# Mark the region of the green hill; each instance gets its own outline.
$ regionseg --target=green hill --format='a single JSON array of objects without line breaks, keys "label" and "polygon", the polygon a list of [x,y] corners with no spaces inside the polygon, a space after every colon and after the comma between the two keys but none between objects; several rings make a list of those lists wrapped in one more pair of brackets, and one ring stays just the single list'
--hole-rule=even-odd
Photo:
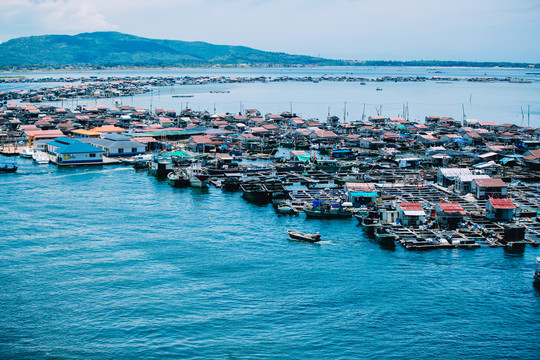
[{"label": "green hill", "polygon": [[106,67],[123,66],[175,66],[212,65],[216,64],[229,65],[247,64],[254,65],[343,65],[343,61],[324,59],[314,57],[262,51],[241,46],[216,45],[203,42],[188,42],[184,41],[151,39],[115,32],[95,32],[75,35],[50,35],[23,37],[10,40],[0,44],[0,67],[4,68],[13,67],[23,68],[77,66],[102,66]]}]

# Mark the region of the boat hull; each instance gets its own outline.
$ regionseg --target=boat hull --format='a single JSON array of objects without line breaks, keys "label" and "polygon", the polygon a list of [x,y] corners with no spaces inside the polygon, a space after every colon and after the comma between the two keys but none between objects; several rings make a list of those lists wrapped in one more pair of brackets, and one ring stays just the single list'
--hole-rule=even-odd
[{"label": "boat hull", "polygon": [[288,233],[290,238],[294,240],[301,241],[309,242],[313,243],[318,242],[322,239],[321,238],[319,234],[311,235],[313,234],[303,234],[295,231],[289,230],[287,230],[287,234]]}]

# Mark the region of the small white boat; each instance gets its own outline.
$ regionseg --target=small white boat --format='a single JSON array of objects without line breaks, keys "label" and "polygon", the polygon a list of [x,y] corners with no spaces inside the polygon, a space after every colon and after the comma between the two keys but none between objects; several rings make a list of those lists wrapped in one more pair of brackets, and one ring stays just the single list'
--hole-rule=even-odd
[{"label": "small white boat", "polygon": [[50,158],[49,157],[45,152],[39,151],[35,151],[32,157],[34,162],[35,162],[39,164],[47,164],[50,162]]},{"label": "small white boat", "polygon": [[20,157],[25,158],[32,158],[34,153],[34,149],[30,147],[25,147],[19,154]]}]

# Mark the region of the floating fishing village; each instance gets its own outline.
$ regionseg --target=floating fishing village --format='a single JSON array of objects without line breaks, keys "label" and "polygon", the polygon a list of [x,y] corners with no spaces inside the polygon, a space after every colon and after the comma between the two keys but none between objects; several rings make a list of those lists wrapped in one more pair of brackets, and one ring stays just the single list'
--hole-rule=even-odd
[{"label": "floating fishing village", "polygon": [[[78,106],[74,109],[42,104],[7,103],[14,99],[36,102],[60,100],[76,97],[126,96],[148,91],[147,86],[165,86],[180,81],[191,84],[213,81],[266,81],[266,78],[230,79],[225,77],[120,79],[77,78],[80,84],[36,90],[14,91],[0,93],[4,106],[0,113],[0,153],[5,156],[18,156],[31,159],[39,164],[53,163],[58,166],[118,165],[131,167],[168,180],[173,187],[204,187],[211,185],[226,191],[237,191],[247,201],[259,204],[272,204],[278,215],[299,215],[319,219],[352,219],[374,240],[392,248],[396,242],[409,250],[458,248],[503,247],[508,251],[522,252],[526,245],[539,246],[540,224],[537,220],[540,200],[540,129],[515,125],[428,115],[422,123],[408,120],[407,116],[389,117],[375,114],[354,122],[343,122],[338,116],[328,115],[325,121],[302,118],[291,112],[264,115],[257,109],[247,109],[240,113],[211,113],[207,111],[157,109],[153,110],[128,106]],[[322,236],[289,231],[291,239],[318,242]],[[17,162],[5,161],[0,166],[0,172],[17,172]],[[348,81],[365,79],[331,79],[316,80]],[[372,81],[399,81],[395,77]],[[3,81],[23,81],[18,78]]]}]

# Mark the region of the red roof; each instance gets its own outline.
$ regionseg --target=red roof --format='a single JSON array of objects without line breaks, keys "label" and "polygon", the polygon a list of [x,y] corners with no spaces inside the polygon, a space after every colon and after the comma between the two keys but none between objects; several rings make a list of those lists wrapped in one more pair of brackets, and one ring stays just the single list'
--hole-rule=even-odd
[{"label": "red roof", "polygon": [[465,211],[459,203],[438,203],[438,205],[444,213],[458,213],[463,215],[467,215]]},{"label": "red roof", "polygon": [[513,203],[511,199],[498,199],[490,198],[489,200],[493,207],[493,208],[498,209],[516,209],[516,207]]},{"label": "red roof", "polygon": [[478,187],[506,187],[506,185],[502,179],[498,178],[489,178],[485,179],[474,179],[474,180]]},{"label": "red roof", "polygon": [[410,210],[423,210],[423,209],[420,203],[402,203],[398,205],[405,211]]}]

